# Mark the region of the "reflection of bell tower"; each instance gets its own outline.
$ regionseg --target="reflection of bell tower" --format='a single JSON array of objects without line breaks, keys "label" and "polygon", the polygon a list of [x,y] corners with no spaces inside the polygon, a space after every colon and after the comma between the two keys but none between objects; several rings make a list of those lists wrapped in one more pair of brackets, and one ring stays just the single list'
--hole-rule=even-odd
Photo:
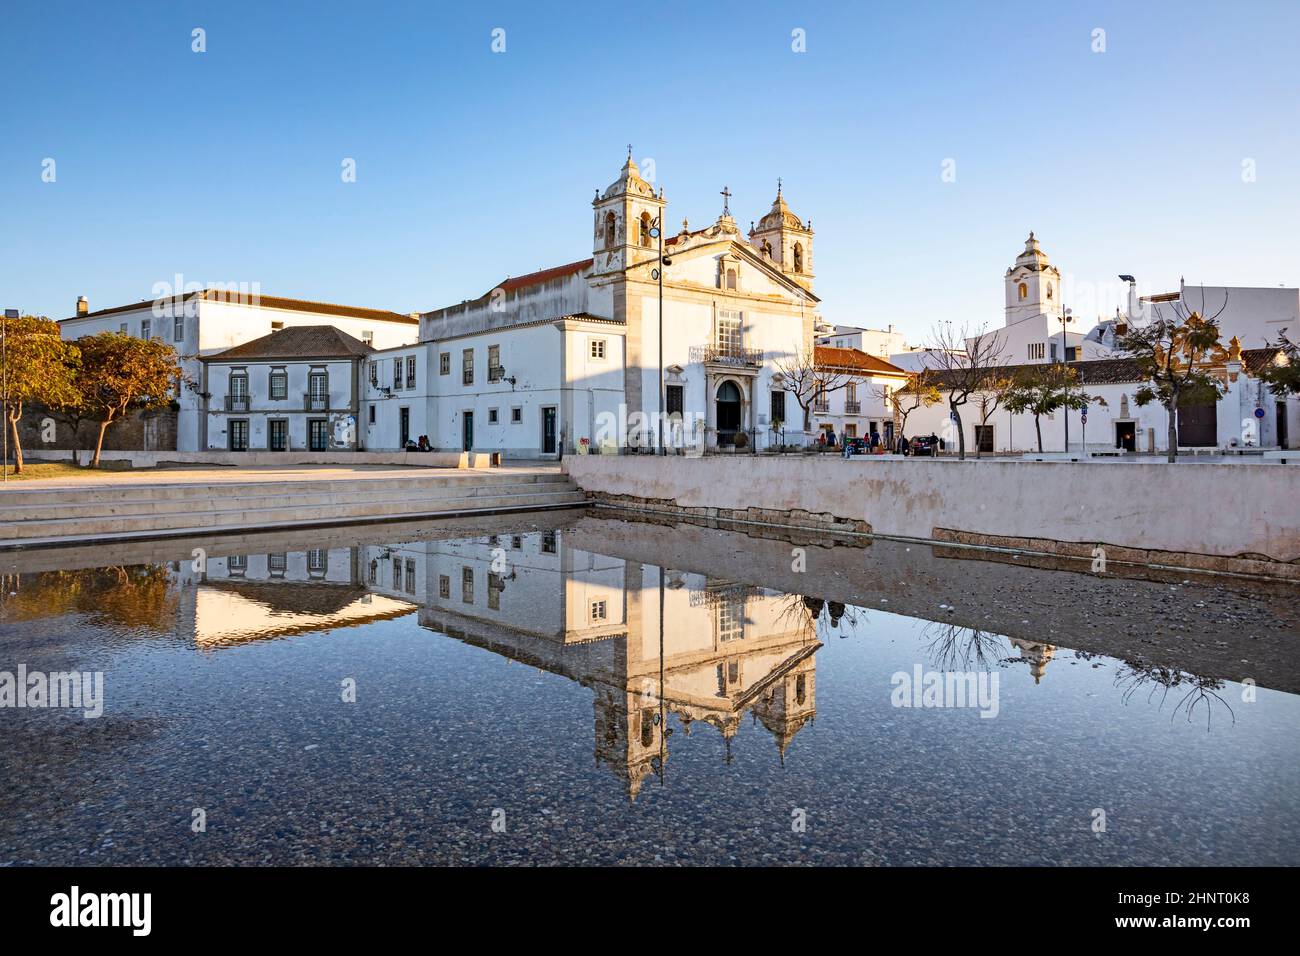
[{"label": "reflection of bell tower", "polygon": [[815,717],[815,659],[809,654],[768,688],[754,705],[754,713],[775,738],[782,760],[790,743],[805,723]]},{"label": "reflection of bell tower", "polygon": [[631,265],[657,256],[658,240],[650,237],[649,232],[654,221],[661,218],[667,204],[661,192],[656,196],[654,188],[641,177],[629,147],[628,157],[619,178],[593,200],[594,216],[593,242],[594,270],[596,274],[619,271]]},{"label": "reflection of bell tower", "polygon": [[1040,683],[1045,673],[1046,667],[1054,656],[1057,647],[1053,645],[1016,638],[1011,638],[1010,642],[1013,647],[1017,648],[1022,659],[1029,661],[1029,669],[1035,680],[1035,684]]},{"label": "reflection of bell tower", "polygon": [[666,759],[667,751],[662,746],[662,726],[659,722],[659,701],[630,690],[621,694],[609,688],[598,688],[594,702],[595,724],[595,755],[597,763],[606,766],[623,779],[630,799],[635,800],[645,779],[661,770],[660,757]]},{"label": "reflection of bell tower", "polygon": [[810,221],[806,224],[790,210],[783,197],[780,183],[778,179],[778,191],[771,209],[749,233],[749,241],[763,256],[771,261],[784,273],[807,290],[812,291],[814,278],[812,252],[813,233]]}]

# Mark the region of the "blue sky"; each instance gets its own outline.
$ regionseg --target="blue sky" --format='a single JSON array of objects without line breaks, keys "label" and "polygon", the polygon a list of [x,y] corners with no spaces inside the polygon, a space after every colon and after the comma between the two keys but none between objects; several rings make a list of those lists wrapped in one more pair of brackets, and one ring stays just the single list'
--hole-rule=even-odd
[{"label": "blue sky", "polygon": [[[138,2],[77,3],[5,1],[0,16],[5,91],[0,107],[0,295],[4,306],[63,318],[81,293],[98,309],[149,297],[156,282],[259,282],[263,292],[412,312],[483,294],[502,278],[588,256],[592,192],[616,178],[630,141],[639,160],[650,158],[667,193],[669,222],[704,226],[718,215],[724,184],[743,227],[769,209],[779,175],[793,210],[814,222],[817,290],[827,321],[880,327],[892,323],[920,341],[936,320],[1001,324],[1003,274],[1033,228],[1084,315],[1105,307],[1117,273],[1133,273],[1152,288],[1189,284],[1300,285],[1300,3],[933,4],[783,3],[546,4]],[[193,28],[206,30],[207,53],[191,52]],[[341,182],[343,159],[356,159],[357,182]],[[506,52],[492,53],[492,29],[505,29]],[[792,52],[792,30],[806,31],[806,53]],[[44,159],[55,159],[56,182],[41,182]],[[1105,29],[1105,53],[1092,52],[1095,28]],[[955,160],[955,182],[941,179],[944,160]],[[1242,182],[1246,160],[1254,162],[1255,182]]]}]

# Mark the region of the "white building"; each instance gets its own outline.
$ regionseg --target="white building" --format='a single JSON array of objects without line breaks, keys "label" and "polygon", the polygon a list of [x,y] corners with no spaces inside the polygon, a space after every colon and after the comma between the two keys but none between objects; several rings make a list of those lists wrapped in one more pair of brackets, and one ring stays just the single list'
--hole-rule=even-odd
[{"label": "white building", "polygon": [[904,335],[891,324],[884,330],[870,329],[851,326],[835,326],[833,332],[818,335],[816,344],[835,348],[854,349],[882,359],[888,360],[892,354],[909,351]]},{"label": "white building", "polygon": [[1244,349],[1264,348],[1278,342],[1279,334],[1285,329],[1293,340],[1300,339],[1300,288],[1288,287],[1269,288],[1264,287],[1190,286],[1180,283],[1179,291],[1138,297],[1135,280],[1129,282],[1129,318],[1140,323],[1159,317],[1177,320],[1193,312],[1215,321],[1225,342],[1236,336]]},{"label": "white building", "polygon": [[811,227],[790,211],[779,189],[770,211],[743,238],[725,200],[722,214],[709,227],[664,236],[663,321],[659,321],[658,229],[665,229],[667,199],[642,178],[630,156],[617,180],[593,199],[593,257],[507,280],[480,297],[422,315],[421,338],[437,356],[439,371],[431,441],[441,450],[502,449],[515,456],[544,457],[601,447],[656,444],[655,420],[661,415],[680,415],[684,425],[667,438],[674,445],[768,444],[772,419],[787,420],[786,393],[777,382],[773,358],[809,349],[817,320]]},{"label": "white building", "polygon": [[197,396],[207,410],[200,422],[199,447],[204,450],[237,451],[341,451],[356,450],[361,403],[362,371],[374,348],[331,325],[289,327],[216,353],[200,357],[200,386]]},{"label": "white building", "polygon": [[[1214,404],[1182,407],[1179,413],[1179,448],[1294,447],[1300,437],[1300,399],[1274,396],[1258,377],[1259,370],[1280,359],[1277,349],[1238,350],[1230,346],[1206,365],[1206,370],[1226,386],[1226,390]],[[1071,363],[1080,386],[1094,399],[1087,409],[1085,424],[1077,410],[1039,417],[1044,451],[1064,451],[1068,420],[1069,450],[1104,451],[1118,449],[1142,453],[1167,452],[1168,414],[1158,402],[1138,407],[1135,393],[1145,383],[1133,358],[1114,358]],[[988,453],[1038,451],[1034,417],[1029,414],[1014,415],[998,407],[984,424],[979,421],[981,392],[974,392],[961,412],[967,450]],[[936,405],[915,409],[907,419],[910,435],[937,434],[953,449],[957,440],[946,399]],[[927,373],[927,379],[943,389],[944,371]],[[1008,377],[1032,365],[1006,367],[1003,371]]]},{"label": "white building", "polygon": [[62,338],[71,339],[103,332],[119,332],[143,338],[159,338],[173,345],[180,356],[182,368],[195,387],[180,390],[177,430],[177,451],[195,451],[209,447],[203,437],[207,409],[199,395],[202,366],[200,358],[290,327],[328,325],[379,349],[415,342],[418,338],[419,318],[388,311],[261,295],[257,292],[224,290],[213,288],[91,312],[84,297],[78,301],[77,314],[60,322]]},{"label": "white building", "polygon": [[814,398],[813,409],[814,430],[826,434],[833,433],[838,444],[845,438],[867,437],[874,434],[884,446],[893,446],[896,424],[892,407],[887,401],[887,393],[904,387],[910,378],[907,371],[857,349],[818,346],[815,351],[816,366],[830,377],[849,378],[845,387],[825,392]]}]

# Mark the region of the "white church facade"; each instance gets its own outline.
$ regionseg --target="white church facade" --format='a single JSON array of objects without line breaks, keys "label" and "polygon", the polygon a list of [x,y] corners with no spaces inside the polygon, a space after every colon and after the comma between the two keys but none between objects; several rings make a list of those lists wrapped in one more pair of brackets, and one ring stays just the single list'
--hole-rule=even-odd
[{"label": "white church facade", "polygon": [[[744,235],[731,214],[726,190],[722,214],[705,229],[692,230],[686,220],[672,236],[666,228],[667,199],[643,178],[630,154],[617,180],[592,200],[591,257],[504,281],[477,298],[421,315],[420,340],[439,372],[431,376],[426,435],[438,450],[502,450],[514,457],[548,457],[623,447],[655,447],[662,423],[665,443],[677,447],[767,446],[773,439],[772,422],[786,419],[786,396],[774,360],[810,350],[819,301],[814,292],[812,226],[790,211],[779,188],[771,209]],[[369,448],[393,447],[400,436],[383,408],[369,437]]]}]

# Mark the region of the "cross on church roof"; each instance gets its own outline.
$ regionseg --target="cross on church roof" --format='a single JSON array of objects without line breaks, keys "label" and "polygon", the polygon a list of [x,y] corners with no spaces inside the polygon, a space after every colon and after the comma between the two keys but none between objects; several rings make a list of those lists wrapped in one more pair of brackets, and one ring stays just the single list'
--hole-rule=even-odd
[{"label": "cross on church roof", "polygon": [[730,188],[724,185],[723,190],[719,193],[724,197],[723,216],[726,217],[730,216],[729,207],[729,199],[732,195],[728,189]]}]

